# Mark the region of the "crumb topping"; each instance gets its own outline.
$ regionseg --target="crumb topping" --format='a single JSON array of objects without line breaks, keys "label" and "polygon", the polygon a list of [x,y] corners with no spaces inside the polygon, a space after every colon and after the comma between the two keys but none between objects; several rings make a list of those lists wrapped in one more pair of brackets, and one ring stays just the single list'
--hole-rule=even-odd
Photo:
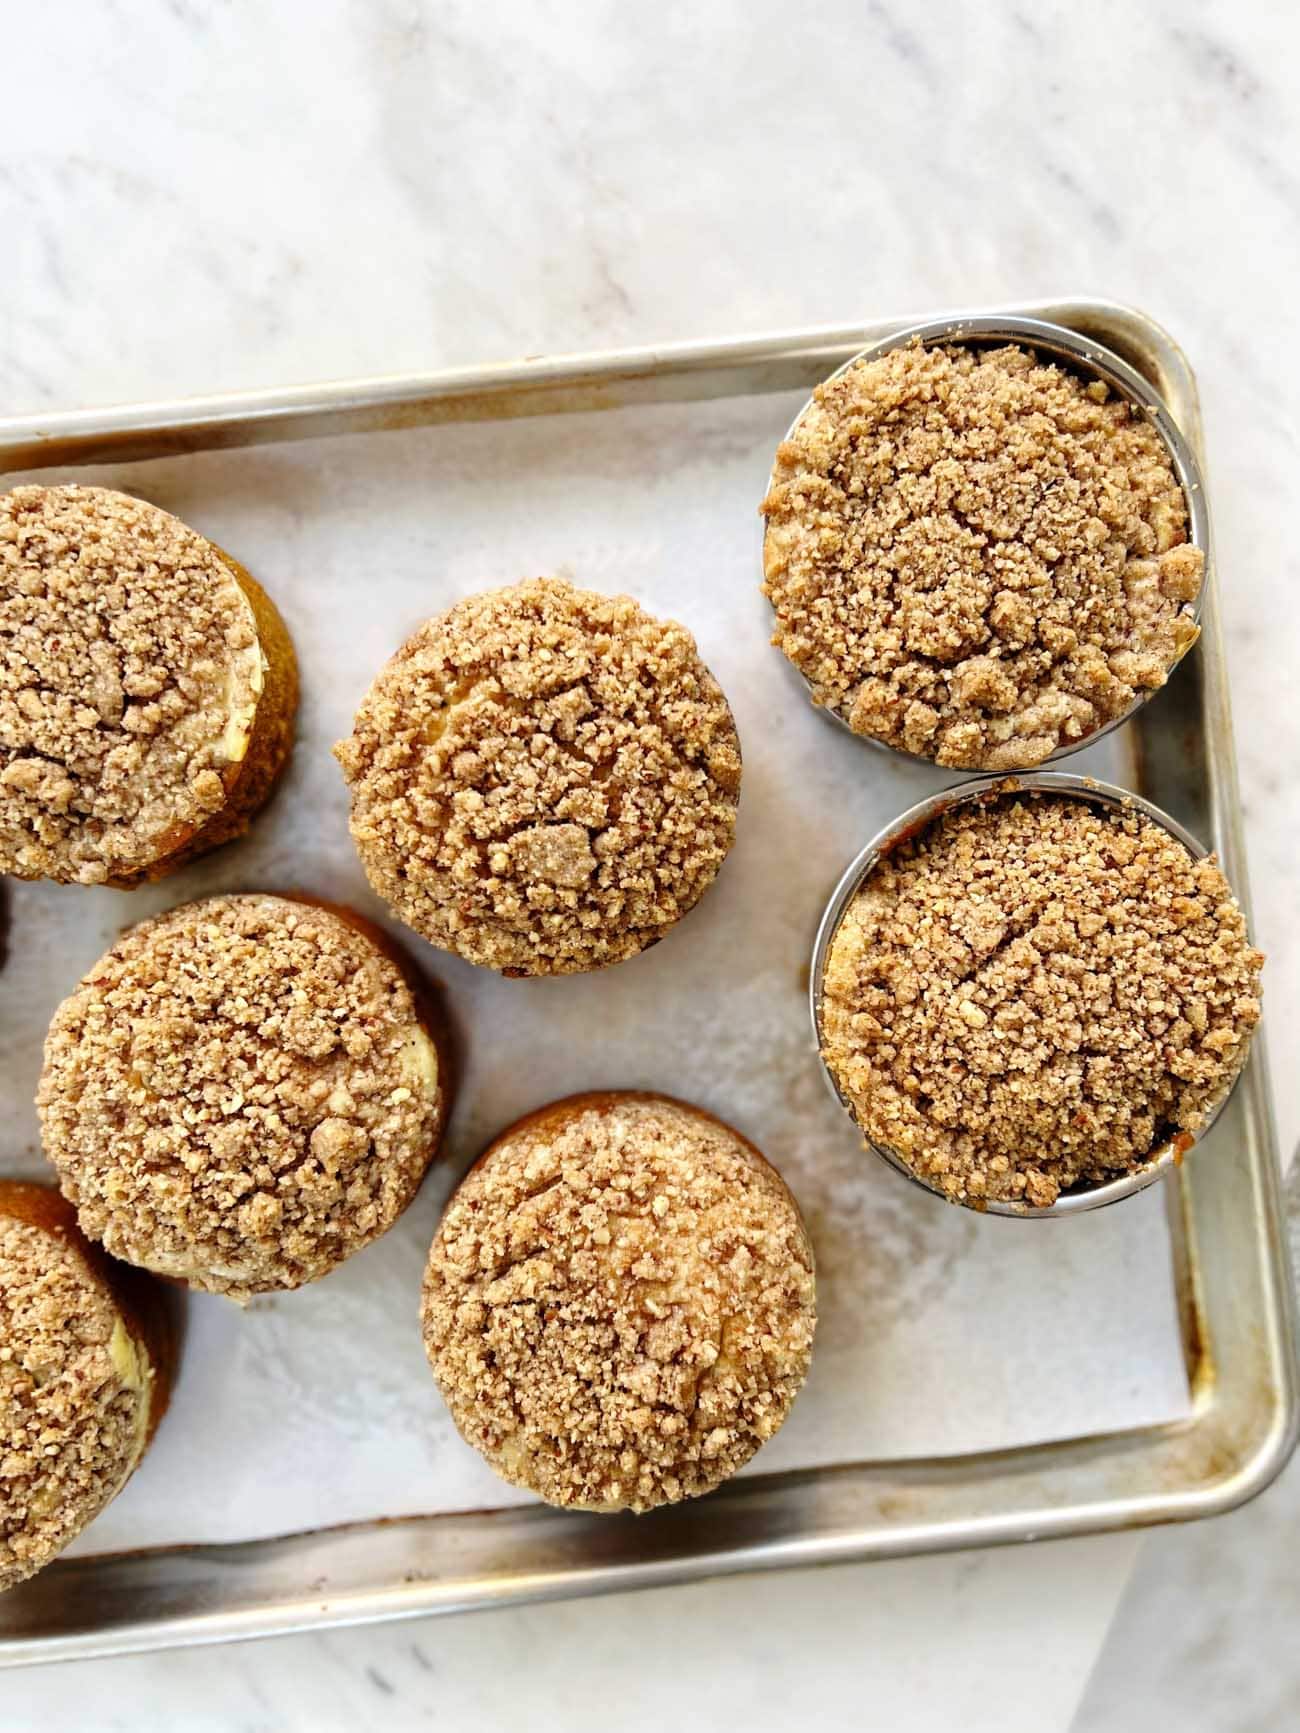
[{"label": "crumb topping", "polygon": [[882,859],[849,906],[830,948],[823,987],[823,1053],[868,1138],[897,1152],[926,1180],[956,1201],[1013,1200],[1048,1206],[1068,1186],[1103,1184],[1137,1168],[1169,1137],[1197,1131],[1237,1077],[1259,1018],[1262,955],[1251,947],[1241,909],[1213,858],[1197,861],[1160,827],[1138,813],[1104,811],[1076,799],[1024,795],[954,809]]},{"label": "crumb topping", "polygon": [[243,756],[264,672],[252,610],[233,573],[210,543],[166,512],[135,498],[94,486],[24,487],[0,497],[0,872],[93,884],[144,868],[213,816],[226,800],[224,773]]},{"label": "crumb topping", "polygon": [[64,1548],[107,1504],[131,1472],[143,1450],[149,1398],[146,1382],[127,1377],[132,1357],[113,1350],[125,1327],[103,1285],[92,1277],[72,1246],[55,1234],[0,1213],[0,1592],[31,1576]]},{"label": "crumb topping", "polygon": [[38,1099],[45,1147],[84,1232],[129,1262],[235,1298],[314,1280],[390,1227],[413,1197],[435,1148],[443,1114],[436,1053],[402,972],[368,937],[328,910],[275,896],[245,894],[192,903],[129,930],[60,1006],[50,1026]]},{"label": "crumb topping", "polygon": [[1123,714],[1143,691],[1160,686],[1198,634],[1193,612],[1204,574],[1204,554],[1189,544],[1186,502],[1158,430],[1099,380],[1090,383],[1019,348],[923,347],[914,342],[825,382],[779,452],[765,501],[764,588],[777,616],[774,640],[810,683],[815,701],[835,709],[856,732],[947,766],[996,771],[1032,767]]},{"label": "crumb topping", "polygon": [[353,734],[334,749],[352,791],[351,829],[370,881],[403,921],[434,943],[508,975],[586,971],[630,957],[663,936],[711,884],[733,840],[741,769],[738,739],[726,700],[682,625],[652,618],[628,597],[605,597],[550,578],[469,597],[418,630],[379,674],[357,713]]},{"label": "crumb topping", "polygon": [[424,1343],[457,1428],[504,1477],[555,1504],[604,1510],[642,1510],[707,1492],[741,1467],[781,1425],[807,1373],[815,1324],[814,1259],[797,1209],[781,1178],[735,1132],[693,1108],[657,1097],[613,1094],[558,1104],[510,1131],[469,1174],[449,1205],[430,1254],[423,1295]]}]

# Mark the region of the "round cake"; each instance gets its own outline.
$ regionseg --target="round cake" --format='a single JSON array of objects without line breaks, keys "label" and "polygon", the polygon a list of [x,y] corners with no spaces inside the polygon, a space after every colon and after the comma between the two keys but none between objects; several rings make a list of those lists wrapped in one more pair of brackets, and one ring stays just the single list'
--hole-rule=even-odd
[{"label": "round cake", "polygon": [[733,841],[741,768],[738,738],[727,702],[683,626],[651,617],[629,598],[597,595],[552,578],[469,597],[418,630],[379,674],[357,713],[353,734],[334,749],[352,791],[351,831],[371,883],[400,919],[438,946],[511,976],[588,971],[633,956],[662,937],[711,884]]},{"label": "round cake", "polygon": [[168,1400],[173,1341],[165,1303],[148,1278],[115,1265],[79,1233],[72,1208],[50,1187],[0,1180],[0,1593],[34,1574],[66,1547],[120,1490],[140,1462]]},{"label": "round cake", "polygon": [[280,617],[260,587],[233,559],[165,511],[136,498],[101,488],[24,486],[0,497],[0,871],[23,878],[127,887],[156,877],[245,830],[289,757],[298,693],[295,653]]},{"label": "round cake", "polygon": [[815,1325],[814,1255],[797,1207],[780,1176],[740,1134],[697,1108],[657,1095],[613,1092],[577,1096],[534,1112],[500,1136],[469,1173],[449,1204],[431,1250],[423,1291],[422,1330],[434,1373],[459,1431],[504,1478],[557,1505],[600,1511],[643,1510],[709,1492],[744,1465],[785,1419],[808,1370]]},{"label": "round cake", "polygon": [[189,904],[128,930],[59,1007],[50,1026],[37,1101],[45,1147],[84,1231],[124,1261],[239,1299],[312,1281],[389,1229],[413,1198],[436,1150],[444,1118],[445,1072],[425,1001],[380,934],[345,911],[272,895],[231,895]]},{"label": "round cake", "polygon": [[997,771],[1035,766],[1118,718],[1165,678],[1199,634],[1194,612],[1204,573],[1204,554],[1189,543],[1187,502],[1158,429],[1099,380],[1087,380],[1016,347],[921,346],[915,342],[854,366],[821,386],[779,452],[765,501],[764,588],[777,617],[774,640],[809,683],[815,701],[834,710],[857,733],[946,766]]},{"label": "round cake", "polygon": [[848,906],[830,945],[821,988],[822,1055],[868,1139],[896,1153],[930,1188],[975,1207],[992,1200],[1050,1206],[1063,1191],[1106,1184],[1147,1165],[1158,1148],[1179,1137],[1186,1148],[1233,1085],[1259,1018],[1261,955],[1250,945],[1242,912],[1213,857],[1197,861],[1169,832],[1135,810],[1109,810],[1067,795],[1020,795],[958,805],[882,856]]}]

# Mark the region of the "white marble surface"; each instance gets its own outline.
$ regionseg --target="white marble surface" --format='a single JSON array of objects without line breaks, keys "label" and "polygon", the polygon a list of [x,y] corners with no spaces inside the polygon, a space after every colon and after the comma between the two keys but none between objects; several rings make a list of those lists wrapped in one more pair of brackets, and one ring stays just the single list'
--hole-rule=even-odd
[{"label": "white marble surface", "polygon": [[949,1733],[1039,1733],[1067,1726],[1114,1595],[1117,1553],[1113,1541],[1093,1539],[1020,1551],[909,1561],[885,1568],[801,1572],[520,1610],[332,1633],[254,1645],[84,1663],[0,1676],[0,1727],[19,1733],[324,1733],[433,1727],[459,1733],[686,1733],[719,1728],[800,1733]]},{"label": "white marble surface", "polygon": [[[1082,1701],[1072,1733],[1148,1733],[1151,1728],[1178,1727],[1197,1733],[1286,1733],[1300,1725],[1300,1656],[1295,1635],[1300,1624],[1300,1575],[1296,1569],[1296,1538],[1300,1533],[1300,1464],[1298,1460],[1274,1486],[1249,1506],[1218,1521],[1168,1530],[1147,1539]],[[1300,1164],[1292,1163],[1288,1183],[1293,1258],[1300,1268]]]},{"label": "white marble surface", "polygon": [[[766,0],[688,6],[418,4],[415,0],[110,0],[59,8],[6,8],[0,136],[0,407],[16,411],[746,330],[1078,290],[1144,304],[1181,338],[1201,374],[1259,934],[1269,953],[1268,1016],[1284,1148],[1300,1131],[1300,1072],[1288,1053],[1300,1006],[1300,930],[1295,922],[1300,557],[1290,531],[1300,367],[1275,339],[1300,266],[1296,18],[1288,6],[1159,0],[1140,6],[850,0],[793,10]],[[723,1584],[614,1601],[8,1676],[0,1684],[0,1728],[271,1728],[354,1724],[596,1727],[727,1718],[784,1727],[798,1709],[825,1726],[1064,1728],[1136,1546],[1122,1538],[1022,1552]],[[1230,1548],[1281,1546],[1280,1525],[1245,1516],[1197,1538],[1202,1612],[1233,1592]],[[1242,1683],[1235,1726],[1280,1724]],[[1284,1678],[1295,1645],[1239,1673]]]}]

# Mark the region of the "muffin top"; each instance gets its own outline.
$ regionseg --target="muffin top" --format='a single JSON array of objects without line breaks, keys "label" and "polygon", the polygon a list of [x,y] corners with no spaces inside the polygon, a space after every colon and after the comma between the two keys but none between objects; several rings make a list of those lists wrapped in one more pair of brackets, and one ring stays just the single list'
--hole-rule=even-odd
[{"label": "muffin top", "polygon": [[191,903],[128,931],[57,1010],[48,1034],[38,1100],[45,1146],[84,1231],[124,1260],[237,1299],[314,1280],[389,1227],[413,1197],[435,1147],[444,1109],[437,1054],[402,971],[369,936],[328,909],[270,895],[242,895]]},{"label": "muffin top", "polygon": [[1242,911],[1213,858],[1197,861],[1165,830],[1135,811],[1107,811],[1068,797],[1022,795],[954,808],[881,859],[847,909],[829,949],[822,990],[823,1055],[868,1139],[894,1150],[929,1184],[960,1203],[994,1199],[1049,1206],[1068,1186],[1104,1184],[1140,1167],[1169,1138],[1196,1132],[1241,1069],[1258,1016],[1261,954],[1250,947]]},{"label": "muffin top", "polygon": [[0,1191],[0,1592],[32,1575],[63,1549],[110,1500],[136,1465],[145,1446],[150,1410],[149,1363],[108,1293],[73,1245],[56,1233],[5,1213]]},{"label": "muffin top", "polygon": [[1204,555],[1188,543],[1186,501],[1157,428],[1099,381],[1089,383],[1018,348],[923,347],[916,342],[854,367],[821,386],[779,453],[765,501],[764,588],[776,612],[775,642],[809,681],[816,702],[832,707],[858,733],[947,766],[999,770],[1032,767],[1123,714],[1143,690],[1159,686],[1198,633],[1193,610],[1203,577]]},{"label": "muffin top", "polygon": [[102,488],[25,486],[0,497],[0,872],[89,884],[132,874],[176,849],[225,804],[228,784],[245,753],[264,674],[252,609],[231,568],[212,545],[169,514],[143,501]]},{"label": "muffin top", "polygon": [[780,1177],[740,1135],[697,1109],[656,1096],[613,1093],[562,1101],[513,1127],[473,1168],[449,1204],[430,1254],[423,1295],[424,1338],[431,1365],[459,1430],[505,1478],[560,1506],[641,1510],[707,1492],[741,1467],[781,1424],[807,1372],[815,1323],[814,1258],[797,1208]]},{"label": "muffin top", "polygon": [[738,740],[727,702],[683,626],[651,617],[632,600],[579,590],[558,579],[539,579],[467,598],[420,628],[380,673],[358,711],[353,734],[334,749],[352,790],[351,831],[372,884],[404,922],[438,945],[509,975],[568,974],[627,959],[660,938],[712,882],[733,840],[741,766]]}]

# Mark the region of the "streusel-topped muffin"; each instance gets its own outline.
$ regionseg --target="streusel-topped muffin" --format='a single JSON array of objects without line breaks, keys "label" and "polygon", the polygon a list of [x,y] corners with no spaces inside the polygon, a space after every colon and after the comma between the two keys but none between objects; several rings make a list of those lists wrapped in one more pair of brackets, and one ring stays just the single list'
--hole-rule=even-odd
[{"label": "streusel-topped muffin", "polygon": [[708,1492],[744,1465],[784,1421],[808,1370],[816,1318],[813,1252],[797,1207],[780,1176],[739,1133],[699,1109],[655,1094],[608,1092],[573,1097],[538,1110],[503,1133],[473,1168],[449,1204],[431,1250],[423,1296],[423,1335],[433,1370],[459,1430],[502,1476],[555,1504],[602,1511],[643,1510]]},{"label": "streusel-topped muffin", "polygon": [[273,895],[229,895],[189,904],[128,930],[59,1008],[50,1026],[38,1099],[45,1148],[86,1233],[129,1262],[238,1299],[315,1280],[389,1228],[411,1201],[438,1146],[445,1110],[446,1073],[421,995],[377,931],[345,911]]},{"label": "streusel-topped muffin", "polygon": [[1033,767],[1121,716],[1146,692],[1161,685],[1198,634],[1194,610],[1204,576],[1204,555],[1189,543],[1187,502],[1158,428],[1099,379],[1087,380],[1022,348],[911,344],[862,361],[821,386],[781,447],[765,501],[764,586],[776,616],[775,642],[809,682],[813,695],[862,735],[946,766],[997,771]]},{"label": "streusel-topped muffin", "polygon": [[555,579],[539,579],[467,598],[420,628],[381,671],[358,710],[353,734],[334,749],[352,791],[351,831],[371,883],[402,920],[439,946],[510,976],[586,971],[626,959],[659,940],[711,885],[733,841],[741,768],[739,743],[728,704],[685,627],[650,616],[630,598],[602,596]]},{"label": "streusel-topped muffin", "polygon": [[178,519],[143,500],[102,488],[22,486],[0,497],[0,873],[75,883],[129,886],[158,877],[247,829],[289,757],[298,695],[297,667],[290,639],[272,602],[242,566]]},{"label": "streusel-topped muffin", "polygon": [[121,1489],[141,1460],[168,1400],[173,1350],[171,1325],[160,1284],[107,1258],[79,1233],[71,1206],[51,1187],[0,1180],[0,1593],[35,1573],[67,1546]]}]

